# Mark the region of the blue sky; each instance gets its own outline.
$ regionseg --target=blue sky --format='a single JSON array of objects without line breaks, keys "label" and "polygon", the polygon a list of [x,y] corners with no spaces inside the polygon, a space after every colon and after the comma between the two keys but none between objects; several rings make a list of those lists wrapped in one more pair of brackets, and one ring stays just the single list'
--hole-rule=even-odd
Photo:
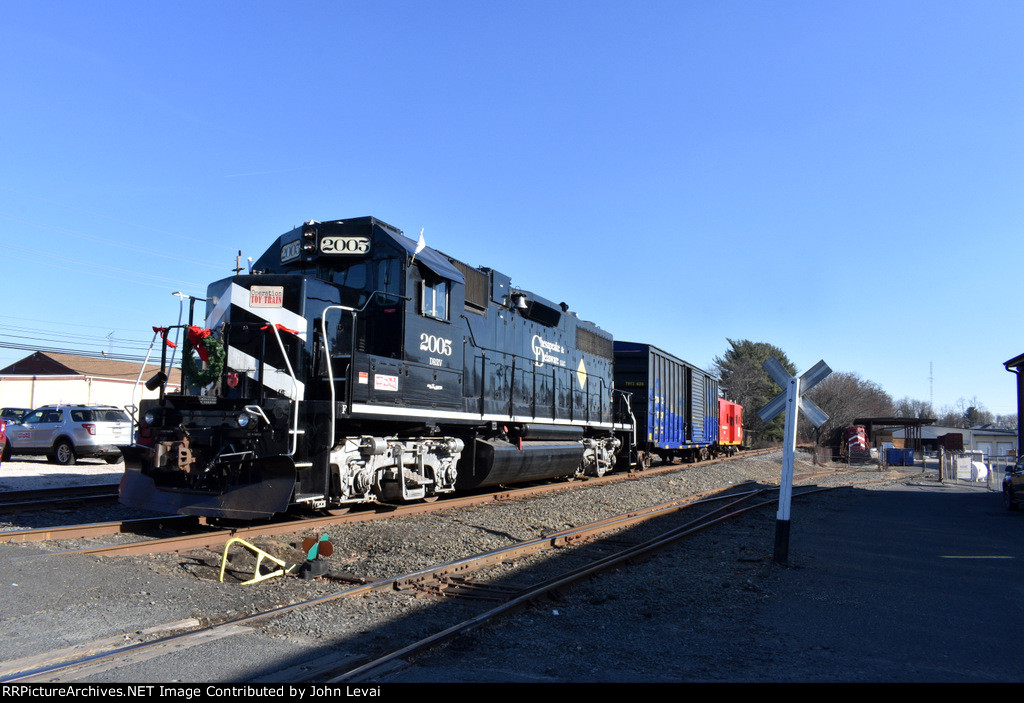
[{"label": "blue sky", "polygon": [[[279,234],[305,221],[373,215],[472,265],[486,265],[512,275],[514,284],[569,306],[621,339],[650,342],[705,368],[727,349],[727,338],[771,342],[803,370],[820,360],[878,383],[894,397],[933,398],[936,408],[973,398],[995,413],[1016,412],[1014,378],[1001,363],[1024,352],[1019,307],[1024,188],[1024,6],[1021,2],[864,1],[473,2],[71,2],[0,2],[0,274],[4,290],[0,342],[143,354],[154,326],[177,321],[177,290],[203,295],[207,283],[230,273],[238,250],[256,259]],[[31,352],[0,347],[0,366]]]}]

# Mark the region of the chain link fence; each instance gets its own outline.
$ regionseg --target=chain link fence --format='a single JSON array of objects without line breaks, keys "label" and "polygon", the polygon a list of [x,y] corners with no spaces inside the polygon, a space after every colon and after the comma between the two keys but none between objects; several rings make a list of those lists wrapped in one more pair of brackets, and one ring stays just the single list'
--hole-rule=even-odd
[{"label": "chain link fence", "polygon": [[942,482],[951,482],[975,485],[983,485],[994,491],[1001,491],[1003,478],[1008,468],[1013,466],[1018,457],[1011,455],[989,456],[978,450],[961,452],[952,452],[941,450],[939,458],[940,464],[940,474]]}]

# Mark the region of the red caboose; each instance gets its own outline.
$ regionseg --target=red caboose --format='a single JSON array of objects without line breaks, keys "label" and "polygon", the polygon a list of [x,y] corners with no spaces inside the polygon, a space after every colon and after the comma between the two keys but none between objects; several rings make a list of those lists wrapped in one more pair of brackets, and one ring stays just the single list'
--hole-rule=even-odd
[{"label": "red caboose", "polygon": [[742,406],[734,402],[719,398],[719,446],[730,447],[734,450],[739,448],[743,441]]}]

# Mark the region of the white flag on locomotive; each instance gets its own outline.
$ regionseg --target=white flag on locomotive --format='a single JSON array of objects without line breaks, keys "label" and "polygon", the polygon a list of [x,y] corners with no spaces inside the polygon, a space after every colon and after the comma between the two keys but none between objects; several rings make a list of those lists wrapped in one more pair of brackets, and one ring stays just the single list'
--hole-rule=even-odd
[{"label": "white flag on locomotive", "polygon": [[410,263],[414,262],[416,257],[426,246],[424,235],[423,233],[425,228],[421,228],[421,232]]}]

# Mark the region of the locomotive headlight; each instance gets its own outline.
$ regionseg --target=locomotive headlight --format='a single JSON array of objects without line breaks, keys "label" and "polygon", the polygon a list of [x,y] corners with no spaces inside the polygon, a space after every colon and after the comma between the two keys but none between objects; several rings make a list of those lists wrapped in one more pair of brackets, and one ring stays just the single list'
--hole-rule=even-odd
[{"label": "locomotive headlight", "polygon": [[159,416],[158,410],[151,409],[146,412],[142,418],[145,425],[152,426],[158,420]]},{"label": "locomotive headlight", "polygon": [[301,241],[301,247],[303,252],[307,254],[315,253],[317,246],[317,232],[316,223],[312,221],[304,224],[302,228]]},{"label": "locomotive headlight", "polygon": [[250,424],[252,417],[248,412],[241,412],[237,418],[237,422],[240,428],[246,428]]}]

